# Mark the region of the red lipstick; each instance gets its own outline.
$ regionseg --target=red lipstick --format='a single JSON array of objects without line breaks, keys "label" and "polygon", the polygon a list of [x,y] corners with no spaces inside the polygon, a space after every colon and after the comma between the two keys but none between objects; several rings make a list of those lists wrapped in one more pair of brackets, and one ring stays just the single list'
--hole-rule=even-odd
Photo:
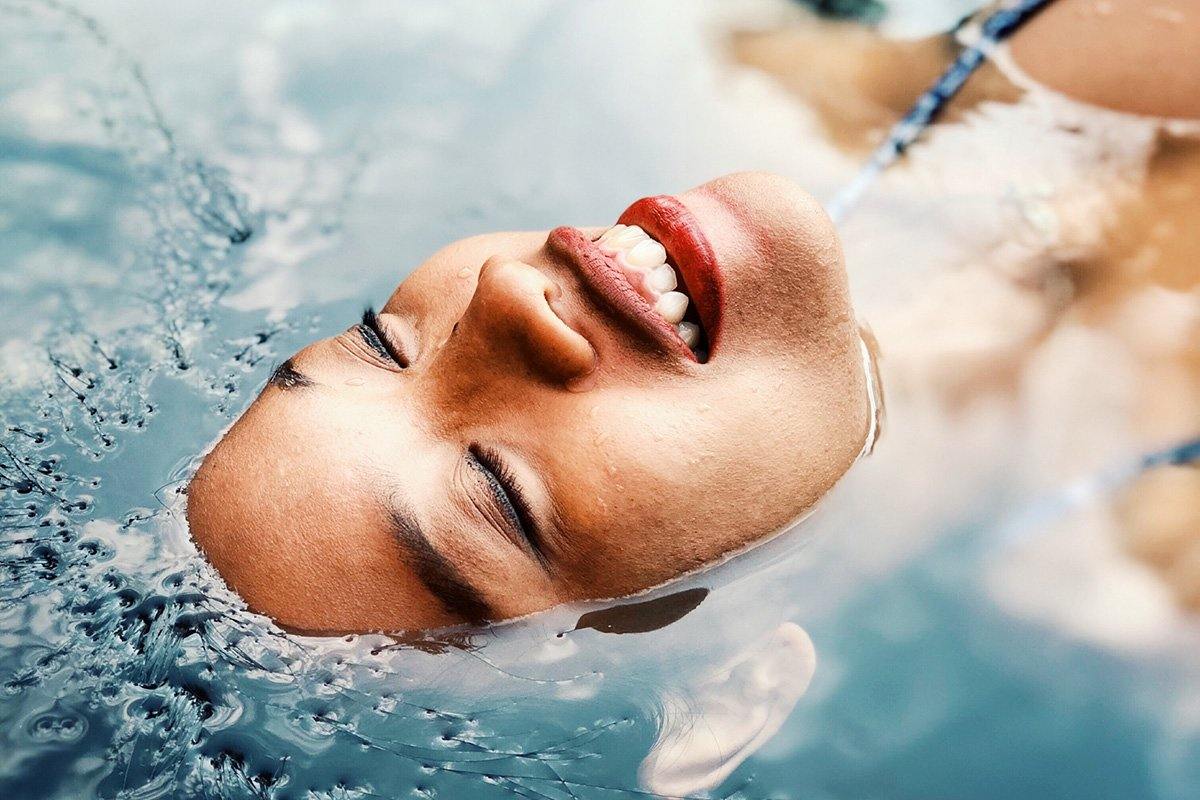
[{"label": "red lipstick", "polygon": [[[711,245],[691,212],[674,197],[663,195],[636,200],[620,217],[619,224],[637,225],[666,248],[669,261],[676,269],[698,317],[707,341],[707,350],[710,358],[719,341],[724,295],[724,282]],[[572,261],[586,291],[626,323],[631,323],[638,331],[665,350],[683,355],[690,361],[699,361],[696,355],[680,338],[674,326],[664,320],[632,285],[614,261],[603,253],[595,243],[575,228],[561,227],[550,232],[548,245]]]},{"label": "red lipstick", "polygon": [[640,199],[634,203],[619,217],[618,224],[637,225],[663,245],[685,284],[687,293],[695,306],[708,341],[710,356],[718,348],[724,300],[724,281],[713,249],[695,217],[678,199],[667,194]]},{"label": "red lipstick", "polygon": [[576,228],[564,226],[552,230],[547,240],[549,247],[568,259],[572,263],[586,293],[625,325],[629,326],[663,351],[683,356],[694,362],[696,357],[674,330],[632,286],[618,266],[600,251],[596,244]]}]

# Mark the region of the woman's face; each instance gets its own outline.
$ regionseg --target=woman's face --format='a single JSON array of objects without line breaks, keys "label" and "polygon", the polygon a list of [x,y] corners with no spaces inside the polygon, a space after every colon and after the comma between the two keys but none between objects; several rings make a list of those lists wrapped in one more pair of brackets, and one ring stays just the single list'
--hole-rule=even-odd
[{"label": "woman's face", "polygon": [[[638,200],[619,218],[627,227],[596,241],[606,228],[484,235],[458,242],[432,256],[398,287],[376,317],[292,355],[206,459],[189,487],[188,516],[192,533],[210,561],[252,608],[293,629],[320,632],[416,629],[515,617],[571,600],[622,596],[669,580],[782,528],[822,496],[858,456],[871,422],[858,328],[850,306],[839,244],[829,220],[811,197],[780,177],[737,173],[676,196]],[[681,297],[667,295],[673,273],[689,303],[680,328]]]}]

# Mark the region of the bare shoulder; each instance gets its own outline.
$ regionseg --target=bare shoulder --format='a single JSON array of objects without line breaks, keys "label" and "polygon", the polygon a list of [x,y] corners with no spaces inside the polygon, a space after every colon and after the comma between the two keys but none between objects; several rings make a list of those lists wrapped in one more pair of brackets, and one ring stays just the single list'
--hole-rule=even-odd
[{"label": "bare shoulder", "polygon": [[1023,70],[1038,82],[1088,103],[1128,112],[1168,118],[1200,119],[1200,0],[1056,0],[1015,35],[1011,44],[1012,55]]}]

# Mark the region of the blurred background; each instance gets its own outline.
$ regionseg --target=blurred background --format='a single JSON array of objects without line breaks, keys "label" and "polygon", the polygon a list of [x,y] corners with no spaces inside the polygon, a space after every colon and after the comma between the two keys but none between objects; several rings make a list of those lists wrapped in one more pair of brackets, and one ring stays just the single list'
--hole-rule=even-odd
[{"label": "blurred background", "polygon": [[1200,51],[1200,10],[1190,3],[1059,0],[995,52],[916,145],[872,186],[840,225],[858,310],[877,342],[887,419],[878,445],[795,540],[690,582],[712,593],[678,624],[644,634],[578,633],[570,609],[459,648],[439,643],[295,642],[240,609],[197,561],[179,507],[191,466],[291,348],[340,328],[442,244],[483,231],[608,224],[634,197],[681,190],[728,171],[763,168],[786,175],[829,202],[939,73],[978,36],[977,0],[598,2],[33,2],[0,0],[0,577],[0,797],[358,797],[1193,798],[1200,784],[1200,475],[1194,464],[1158,467],[1104,489],[1102,477],[1200,431],[1200,110],[1185,98],[1132,106],[1086,80],[1089,73],[1136,84],[1117,55],[1079,71],[1051,57],[1077,31],[1103,53],[1105,29],[1159,25],[1163,64]]}]

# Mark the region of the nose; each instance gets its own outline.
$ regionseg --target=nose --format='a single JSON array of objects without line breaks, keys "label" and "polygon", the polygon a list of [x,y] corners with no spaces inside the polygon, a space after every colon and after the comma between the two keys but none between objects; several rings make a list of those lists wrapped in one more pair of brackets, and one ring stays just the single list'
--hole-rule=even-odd
[{"label": "nose", "polygon": [[459,354],[475,356],[477,361],[471,371],[477,374],[499,371],[506,377],[533,380],[564,386],[590,373],[595,367],[595,353],[589,341],[565,322],[555,310],[561,295],[560,286],[533,266],[517,260],[493,256],[484,263],[479,273],[476,290],[449,343]]}]

